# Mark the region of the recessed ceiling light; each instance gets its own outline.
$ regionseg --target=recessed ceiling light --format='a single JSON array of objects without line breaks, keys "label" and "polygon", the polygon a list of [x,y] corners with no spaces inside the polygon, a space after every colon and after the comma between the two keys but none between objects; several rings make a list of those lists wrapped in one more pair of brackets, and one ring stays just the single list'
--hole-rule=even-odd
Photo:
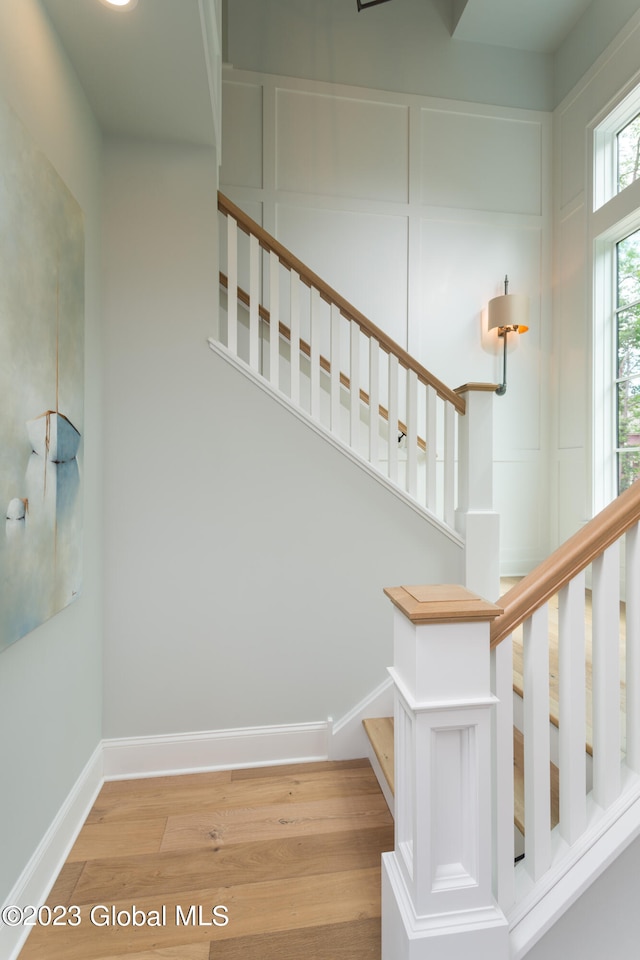
[{"label": "recessed ceiling light", "polygon": [[100,0],[106,6],[129,10],[136,6],[138,0]]}]

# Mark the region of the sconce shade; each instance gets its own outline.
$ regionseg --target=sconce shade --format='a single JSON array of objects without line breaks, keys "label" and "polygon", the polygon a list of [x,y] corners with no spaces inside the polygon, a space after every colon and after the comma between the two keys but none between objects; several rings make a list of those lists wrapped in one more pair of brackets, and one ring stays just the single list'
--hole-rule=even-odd
[{"label": "sconce shade", "polygon": [[488,306],[488,329],[498,328],[512,332],[525,333],[529,328],[529,298],[523,294],[505,294],[490,300]]}]

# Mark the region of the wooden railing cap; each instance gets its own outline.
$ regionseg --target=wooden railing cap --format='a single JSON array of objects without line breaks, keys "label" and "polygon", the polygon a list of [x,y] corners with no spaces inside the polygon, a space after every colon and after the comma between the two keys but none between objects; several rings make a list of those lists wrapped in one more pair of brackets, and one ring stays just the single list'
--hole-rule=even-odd
[{"label": "wooden railing cap", "polygon": [[453,392],[459,396],[469,392],[496,392],[500,385],[494,383],[474,382],[470,382],[455,388]]},{"label": "wooden railing cap", "polygon": [[633,484],[557,549],[545,560],[501,597],[499,601],[504,607],[504,613],[491,625],[491,647],[495,647],[515,630],[539,608],[562,589],[566,584],[591,563],[635,524],[640,522],[640,480],[636,480]]},{"label": "wooden railing cap", "polygon": [[385,588],[384,593],[399,610],[414,624],[492,621],[502,613],[502,608],[485,600],[460,585],[434,585],[404,586]]},{"label": "wooden railing cap", "polygon": [[434,388],[437,394],[445,401],[452,404],[460,415],[465,415],[465,400],[452,390],[418,362],[404,349],[301,261],[223,194],[218,192],[218,209],[224,214],[233,218],[244,232],[257,238],[263,250],[275,252],[283,266],[298,273],[302,281],[307,285],[316,289],[324,300],[336,306],[347,320],[356,322],[366,336],[373,337],[384,351],[395,356],[401,365],[414,372],[422,382]]}]

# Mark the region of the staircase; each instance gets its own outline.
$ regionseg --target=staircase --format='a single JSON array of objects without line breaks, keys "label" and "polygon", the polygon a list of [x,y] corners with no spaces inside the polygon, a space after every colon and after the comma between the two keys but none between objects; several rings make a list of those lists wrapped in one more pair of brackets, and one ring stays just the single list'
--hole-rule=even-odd
[{"label": "staircase", "polygon": [[452,391],[231,201],[219,193],[221,225],[221,329],[212,345],[221,344],[278,392],[282,394],[416,503],[454,530],[457,419],[465,414],[466,402],[460,391]]},{"label": "staircase", "polygon": [[[461,905],[458,935],[467,937],[465,950],[475,949],[468,932],[473,913],[464,904],[470,878],[483,873],[475,859],[481,836],[493,831],[494,849],[483,869],[491,874],[493,895],[482,902],[491,919],[477,934],[495,937],[477,955],[520,959],[640,832],[640,486],[639,480],[529,575],[513,584],[493,609],[470,594],[459,596],[450,588],[393,587],[385,591],[396,607],[393,678],[397,689],[394,727],[396,848],[387,865],[387,905],[392,904],[393,950],[382,957],[423,956],[404,949],[403,923],[410,943],[438,927],[438,917],[455,913],[456,896]],[[389,721],[367,724],[375,746],[374,770],[390,762]],[[472,713],[476,707],[493,712],[489,748]],[[507,924],[508,941],[500,940],[494,902]],[[518,856],[514,823],[523,837],[524,856]],[[430,942],[424,956],[441,956]],[[478,618],[487,620],[486,633],[479,634]],[[441,874],[451,877],[445,888],[435,879]],[[491,798],[492,813],[482,813],[487,796]],[[447,910],[436,906],[446,889]],[[462,674],[458,693],[453,679],[456,669]],[[449,863],[452,852],[465,866]],[[471,668],[464,660],[471,655],[477,659]],[[487,762],[493,770],[487,783]]]},{"label": "staircase", "polygon": [[428,521],[433,527],[464,549],[462,581],[487,597],[498,594],[498,515],[493,511],[492,468],[492,405],[496,384],[467,384],[451,390],[230,200],[219,193],[220,247],[220,324],[215,336],[209,340],[210,348],[234,365]]},{"label": "staircase", "polygon": [[[396,658],[391,672],[396,688],[395,717],[367,722],[368,732],[376,745],[371,759],[396,820],[396,849],[383,860],[383,960],[409,960],[472,955],[478,960],[519,960],[640,829],[640,481],[493,605],[481,598],[498,596],[498,519],[492,508],[492,384],[468,384],[453,392],[221,194],[221,324],[209,346],[265,389],[464,549],[463,587],[399,587],[384,591],[394,605]],[[586,656],[585,610],[587,581],[592,592],[591,660]],[[549,659],[549,624],[556,616],[557,662]],[[621,649],[627,681],[621,692]]]},{"label": "staircase", "polygon": [[[362,721],[370,747],[369,758],[392,815],[394,810],[395,782],[394,759],[394,721],[392,716],[382,718],[367,718]],[[524,805],[524,740],[521,731],[514,727],[514,742],[513,746],[514,758],[514,826],[518,832],[515,839],[515,860],[524,859],[523,844],[525,828]],[[559,821],[559,771],[556,764],[550,763],[551,792],[550,797],[550,820],[552,829],[556,827]]]}]

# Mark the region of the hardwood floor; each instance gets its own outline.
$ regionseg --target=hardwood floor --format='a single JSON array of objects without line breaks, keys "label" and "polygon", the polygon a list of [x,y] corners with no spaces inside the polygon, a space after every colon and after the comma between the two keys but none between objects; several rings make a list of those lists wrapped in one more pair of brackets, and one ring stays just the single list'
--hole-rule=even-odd
[{"label": "hardwood floor", "polygon": [[[68,925],[35,927],[20,955],[20,960],[270,960],[380,960],[380,853],[393,848],[393,821],[369,763],[365,760],[308,764],[105,783],[47,901]],[[138,926],[126,922],[135,907],[149,922]]]}]

